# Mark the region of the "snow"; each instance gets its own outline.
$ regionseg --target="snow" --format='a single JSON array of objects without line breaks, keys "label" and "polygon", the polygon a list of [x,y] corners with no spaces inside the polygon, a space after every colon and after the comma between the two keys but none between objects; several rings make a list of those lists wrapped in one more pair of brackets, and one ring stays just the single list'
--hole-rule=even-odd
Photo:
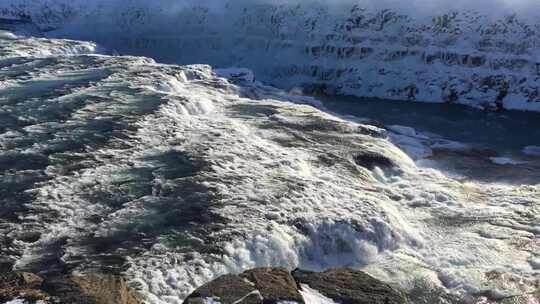
[{"label": "snow", "polygon": [[321,294],[321,293],[314,289],[310,288],[310,286],[305,284],[301,284],[300,288],[301,286],[300,292],[306,304],[339,304],[337,303],[331,299]]},{"label": "snow", "polygon": [[46,29],[57,29],[50,36],[97,41],[108,48],[124,53],[156,57],[159,61],[183,64],[206,63],[222,68],[235,66],[250,67],[257,79],[288,89],[307,86],[324,88],[325,92],[378,98],[427,102],[453,102],[480,108],[494,109],[500,107],[517,110],[540,111],[540,102],[537,90],[539,84],[537,66],[540,43],[537,15],[529,13],[537,10],[522,8],[536,5],[530,0],[527,5],[479,5],[477,1],[469,1],[461,8],[452,1],[438,1],[447,5],[433,5],[433,1],[402,5],[395,1],[387,5],[378,1],[366,1],[362,3],[351,1],[177,1],[173,4],[163,0],[149,3],[133,0],[128,4],[118,1],[35,1],[11,0],[0,3],[0,10],[5,15],[29,14],[38,25]]},{"label": "snow", "polygon": [[220,304],[222,303],[218,300],[220,299],[212,298],[205,298],[204,300],[203,298],[203,303],[206,304]]}]

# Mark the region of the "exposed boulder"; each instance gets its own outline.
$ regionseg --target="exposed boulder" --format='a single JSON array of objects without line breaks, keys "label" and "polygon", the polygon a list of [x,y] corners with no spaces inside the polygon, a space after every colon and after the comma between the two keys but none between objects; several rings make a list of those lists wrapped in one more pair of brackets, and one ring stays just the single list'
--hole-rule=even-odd
[{"label": "exposed boulder", "polygon": [[264,303],[273,303],[277,301],[294,301],[299,303],[303,303],[302,297],[298,291],[298,286],[288,270],[284,268],[259,268],[243,272],[242,277],[254,283],[257,289],[261,294],[264,300]]},{"label": "exposed boulder", "polygon": [[184,302],[186,304],[197,304],[208,303],[209,299],[222,304],[254,304],[259,303],[270,304],[285,301],[292,302],[303,303],[303,299],[299,292],[295,281],[288,270],[281,268],[256,268],[237,275],[224,275],[211,282],[204,285],[192,293]]},{"label": "exposed boulder", "polygon": [[250,295],[255,293],[257,289],[255,287],[251,282],[245,280],[238,275],[229,274],[220,277],[202,286],[192,293],[184,302],[186,304],[200,304],[207,303],[209,299],[214,299],[220,303],[225,304],[234,303],[240,299],[245,298],[241,303],[249,304],[262,303],[261,297],[257,294],[256,297],[250,296],[246,297],[246,295]]},{"label": "exposed boulder", "polygon": [[363,272],[355,270],[342,268],[331,269],[321,273],[299,270],[293,271],[292,275],[299,284],[305,284],[318,291],[322,294],[338,303],[345,304],[397,304],[406,303],[406,299],[404,295],[389,285],[378,280]]},{"label": "exposed boulder", "polygon": [[283,268],[256,268],[237,275],[224,275],[211,282],[204,285],[191,294],[184,302],[184,304],[200,304],[209,303],[232,304],[258,304],[293,303],[305,303],[301,293],[303,291],[301,286],[307,286],[337,303],[346,304],[399,304],[406,303],[406,298],[401,292],[382,282],[360,271],[349,269],[333,269],[320,273],[300,270],[296,270],[291,273]]},{"label": "exposed boulder", "polygon": [[4,273],[0,273],[0,303],[8,302],[16,298],[22,298],[31,301],[45,300],[48,299],[48,295],[39,289],[43,281],[43,279],[36,275],[24,272],[6,272]]},{"label": "exposed boulder", "polygon": [[23,299],[31,302],[39,300],[44,303],[83,304],[138,304],[142,303],[137,294],[129,288],[124,280],[119,276],[104,274],[88,274],[80,276],[66,276],[47,278],[42,278],[32,273],[18,272],[8,272],[0,274],[0,303],[6,302],[15,299]]},{"label": "exposed boulder", "polygon": [[127,285],[123,278],[114,275],[104,274],[89,274],[81,276],[63,277],[44,281],[43,288],[56,298],[61,299],[61,303],[97,304],[137,304],[141,303],[139,298]]},{"label": "exposed boulder", "polygon": [[381,154],[376,153],[368,151],[364,151],[353,154],[353,159],[356,164],[367,169],[372,170],[376,167],[387,168],[391,168],[394,166],[394,162],[389,158]]}]

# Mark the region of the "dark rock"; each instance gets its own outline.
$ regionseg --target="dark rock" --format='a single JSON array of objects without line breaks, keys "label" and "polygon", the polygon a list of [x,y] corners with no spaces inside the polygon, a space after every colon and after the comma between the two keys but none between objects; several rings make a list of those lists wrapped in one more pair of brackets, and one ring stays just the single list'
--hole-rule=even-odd
[{"label": "dark rock", "polygon": [[263,303],[260,297],[246,297],[246,295],[250,294],[257,290],[254,285],[237,275],[228,274],[220,277],[200,287],[184,300],[183,304],[200,304],[205,303],[205,299],[210,298],[214,298],[222,304],[232,304],[245,297],[245,300],[240,303],[245,304],[250,304]]},{"label": "dark rock", "polygon": [[257,268],[238,275],[224,275],[211,282],[200,287],[185,300],[183,304],[206,304],[210,298],[222,304],[274,304],[282,302],[305,303],[299,289],[299,284],[306,284],[337,303],[344,304],[402,304],[407,303],[405,295],[388,285],[360,271],[349,269],[332,269],[322,273],[296,270],[291,274],[286,268]]},{"label": "dark rock", "polygon": [[4,273],[11,272],[15,263],[15,260],[9,257],[0,257],[0,273]]},{"label": "dark rock", "polygon": [[322,294],[338,303],[345,304],[401,304],[406,303],[406,299],[404,295],[390,286],[374,278],[363,272],[350,269],[331,269],[325,272],[319,273],[300,270],[296,269],[292,274],[298,284],[305,284],[318,291]]},{"label": "dark rock", "polygon": [[375,167],[379,167],[384,168],[393,167],[394,165],[393,161],[389,158],[383,155],[372,152],[366,151],[362,151],[364,152],[359,152],[353,155],[353,159],[356,164],[367,169],[371,170],[375,168]]},{"label": "dark rock", "polygon": [[121,277],[113,275],[97,274],[89,274],[81,276],[46,278],[44,279],[32,273],[18,272],[7,272],[5,273],[0,273],[0,303],[6,302],[18,298],[32,302],[40,300],[46,303],[79,304],[138,304],[142,303],[137,294],[128,288],[127,284]]},{"label": "dark rock", "polygon": [[276,303],[280,301],[292,301],[300,303],[303,303],[303,299],[301,295],[298,291],[298,287],[295,280],[287,269],[283,268],[258,268],[244,272],[241,276],[254,283],[257,289],[263,297],[265,303]]},{"label": "dark rock", "polygon": [[378,126],[374,124],[378,122],[373,122],[372,125],[362,125],[358,126],[357,131],[360,134],[369,136],[377,138],[387,138],[388,136],[388,132],[383,128],[378,127]]},{"label": "dark rock", "polygon": [[0,274],[0,303],[8,302],[16,298],[21,298],[30,301],[45,300],[49,297],[47,294],[38,289],[44,280],[40,277],[31,273],[21,272],[5,272]]},{"label": "dark rock", "polygon": [[189,304],[203,304],[206,298],[214,298],[222,304],[240,303],[245,304],[273,304],[282,301],[294,301],[299,303],[303,303],[303,299],[299,292],[295,281],[288,270],[281,268],[259,268],[247,271],[239,275],[224,275],[209,283],[204,285],[191,294],[183,303]]},{"label": "dark rock", "polygon": [[28,243],[33,243],[37,242],[40,238],[41,237],[41,233],[36,231],[24,231],[26,232],[22,232],[15,237],[17,240],[22,241]]}]

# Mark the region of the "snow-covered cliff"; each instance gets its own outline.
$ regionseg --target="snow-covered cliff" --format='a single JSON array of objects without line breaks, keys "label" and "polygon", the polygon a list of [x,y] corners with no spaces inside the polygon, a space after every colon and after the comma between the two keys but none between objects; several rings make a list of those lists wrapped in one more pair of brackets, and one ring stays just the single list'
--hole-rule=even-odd
[{"label": "snow-covered cliff", "polygon": [[360,4],[344,4],[334,7],[314,2],[272,1],[234,1],[215,3],[217,1],[160,1],[144,4],[138,0],[120,1],[94,1],[90,3],[67,1],[8,0],[0,4],[0,13],[5,16],[29,15],[42,29],[53,30],[56,36],[81,39],[91,39],[120,52],[151,56],[161,61],[180,63],[207,63],[217,66],[242,66],[252,68],[259,79],[286,88],[301,86],[320,89],[333,93],[392,99],[437,102],[455,102],[481,107],[540,111],[540,29],[539,18],[508,13],[492,15],[468,10],[451,10],[417,14],[401,9],[392,10],[367,5],[366,0]]}]

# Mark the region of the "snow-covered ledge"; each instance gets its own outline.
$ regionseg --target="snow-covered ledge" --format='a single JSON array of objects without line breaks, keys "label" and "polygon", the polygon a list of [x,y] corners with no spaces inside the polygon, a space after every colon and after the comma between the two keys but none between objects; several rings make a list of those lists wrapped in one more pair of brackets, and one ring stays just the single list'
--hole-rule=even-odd
[{"label": "snow-covered ledge", "polygon": [[354,4],[350,1],[339,1],[342,5],[335,7],[313,1],[224,1],[217,4],[212,1],[182,1],[172,7],[169,1],[154,1],[149,5],[139,1],[131,1],[129,5],[118,1],[78,1],[66,0],[33,2],[11,0],[0,3],[0,16],[29,16],[43,29],[56,31],[48,34],[62,37],[93,40],[124,53],[152,56],[160,61],[188,64],[204,62],[218,67],[241,66],[253,69],[258,79],[285,88],[305,86],[332,93],[389,99],[429,102],[452,102],[484,108],[540,111],[540,26],[538,18],[522,12],[517,14],[500,5],[493,4],[483,7],[475,2],[474,10],[467,8],[459,10],[451,9],[447,1],[440,1],[442,9],[417,13],[417,4],[390,10],[379,4],[367,2]]}]

